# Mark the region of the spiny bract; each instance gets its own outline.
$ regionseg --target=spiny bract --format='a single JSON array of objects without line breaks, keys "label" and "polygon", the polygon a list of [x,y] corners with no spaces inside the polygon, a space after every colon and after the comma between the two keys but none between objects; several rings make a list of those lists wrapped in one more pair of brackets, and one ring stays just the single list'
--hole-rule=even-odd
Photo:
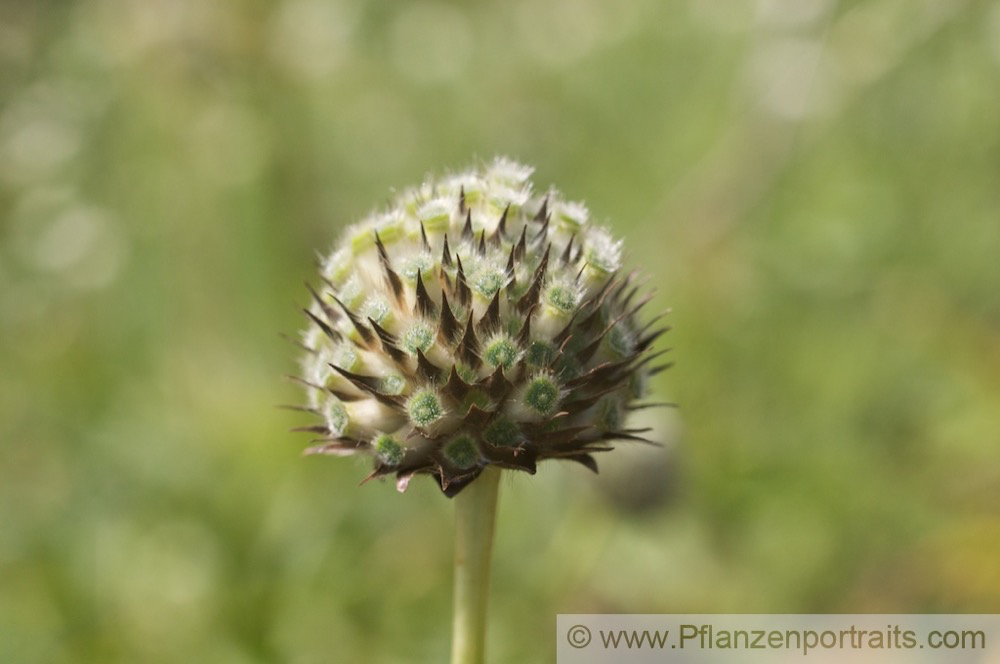
[{"label": "spiny bract", "polygon": [[487,167],[428,182],[397,197],[389,209],[347,229],[339,246],[321,265],[323,288],[312,290],[302,381],[308,388],[308,410],[322,419],[322,424],[302,428],[323,436],[307,453],[342,455],[365,453],[374,458],[373,477],[394,473],[401,491],[418,472],[435,475],[447,496],[456,494],[490,464],[534,473],[538,460],[556,458],[575,460],[596,471],[592,453],[611,449],[610,440],[640,440],[645,431],[623,428],[626,412],[639,408],[648,377],[666,366],[652,367],[651,343],[667,328],[650,331],[652,323],[640,324],[635,275],[620,276],[622,247],[605,228],[592,225],[585,205],[563,200],[557,191],[535,194],[529,181],[532,168],[498,158]]}]

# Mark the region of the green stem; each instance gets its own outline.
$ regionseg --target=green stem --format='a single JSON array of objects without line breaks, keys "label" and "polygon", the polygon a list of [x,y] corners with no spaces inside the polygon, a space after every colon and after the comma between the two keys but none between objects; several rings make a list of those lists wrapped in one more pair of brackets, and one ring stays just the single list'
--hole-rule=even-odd
[{"label": "green stem", "polygon": [[486,623],[492,544],[500,474],[500,469],[489,465],[479,477],[456,496],[456,534],[452,655],[451,664],[482,664],[484,660]]}]

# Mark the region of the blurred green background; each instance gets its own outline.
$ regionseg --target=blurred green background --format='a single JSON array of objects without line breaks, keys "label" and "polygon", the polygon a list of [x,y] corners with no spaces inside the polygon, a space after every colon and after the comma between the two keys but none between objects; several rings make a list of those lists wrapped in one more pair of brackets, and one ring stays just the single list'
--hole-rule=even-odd
[{"label": "blurred green background", "polygon": [[1000,601],[1000,3],[953,0],[622,0],[516,0],[480,2],[357,0],[0,0],[0,662],[293,662],[443,662],[449,650],[452,504],[427,480],[399,496],[390,483],[356,486],[366,471],[362,461],[299,457],[308,438],[285,431],[304,419],[272,405],[300,401],[300,391],[281,377],[296,370],[296,349],[277,335],[298,331],[317,252],[326,252],[341,228],[424,176],[504,153],[535,165],[538,187],[554,183],[625,237],[629,263],[643,268],[658,293],[653,308],[671,306],[676,368],[657,377],[656,391],[682,408],[646,416],[667,446],[661,453],[630,447],[605,456],[601,476],[555,463],[505,482],[499,519],[490,651],[492,662],[552,662],[558,612],[998,612]]}]

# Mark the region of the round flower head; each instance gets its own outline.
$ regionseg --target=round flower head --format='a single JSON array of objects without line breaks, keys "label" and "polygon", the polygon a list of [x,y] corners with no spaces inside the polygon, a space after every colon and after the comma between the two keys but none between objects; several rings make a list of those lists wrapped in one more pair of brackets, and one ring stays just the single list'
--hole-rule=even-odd
[{"label": "round flower head", "polygon": [[394,474],[401,491],[417,473],[434,475],[446,495],[453,496],[490,464],[534,473],[538,461],[551,458],[577,461],[596,471],[593,453],[609,450],[612,440],[641,440],[642,431],[623,428],[624,415],[638,407],[649,376],[664,367],[651,367],[651,344],[667,328],[652,330],[637,317],[645,300],[637,300],[634,274],[621,276],[622,245],[606,229],[592,225],[585,205],[564,201],[558,192],[535,193],[529,180],[532,169],[502,158],[485,167],[427,183],[399,195],[389,209],[347,229],[336,249],[323,261],[321,289],[313,290],[304,339],[303,381],[309,389],[309,407],[322,423],[304,428],[324,436],[309,454],[368,454],[374,461],[371,477]]}]

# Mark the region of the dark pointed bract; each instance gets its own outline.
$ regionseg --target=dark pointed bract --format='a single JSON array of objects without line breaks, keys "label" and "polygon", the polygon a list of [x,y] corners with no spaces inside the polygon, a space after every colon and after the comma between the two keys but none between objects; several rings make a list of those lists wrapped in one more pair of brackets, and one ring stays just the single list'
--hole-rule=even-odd
[{"label": "dark pointed bract", "polygon": [[385,330],[376,322],[372,318],[368,318],[368,322],[375,331],[381,343],[383,349],[390,358],[396,362],[403,362],[406,357],[405,352],[400,349],[397,341],[390,333]]},{"label": "dark pointed bract", "polygon": [[439,332],[445,342],[450,343],[455,340],[461,329],[460,325],[455,317],[449,304],[446,293],[442,293],[442,298],[441,311],[439,323]]},{"label": "dark pointed bract", "polygon": [[436,314],[436,308],[431,298],[424,285],[420,271],[418,269],[417,274],[416,287],[415,292],[416,296],[415,313],[427,317],[434,317]]},{"label": "dark pointed bract", "polygon": [[479,354],[479,342],[474,329],[472,313],[470,313],[462,340],[456,350],[458,356],[468,364],[474,368],[478,367],[481,361]]},{"label": "dark pointed bract", "polygon": [[401,279],[392,268],[390,260],[386,249],[379,236],[377,230],[375,233],[376,244],[386,280],[394,297],[397,302],[401,301],[403,294],[403,283]]}]

